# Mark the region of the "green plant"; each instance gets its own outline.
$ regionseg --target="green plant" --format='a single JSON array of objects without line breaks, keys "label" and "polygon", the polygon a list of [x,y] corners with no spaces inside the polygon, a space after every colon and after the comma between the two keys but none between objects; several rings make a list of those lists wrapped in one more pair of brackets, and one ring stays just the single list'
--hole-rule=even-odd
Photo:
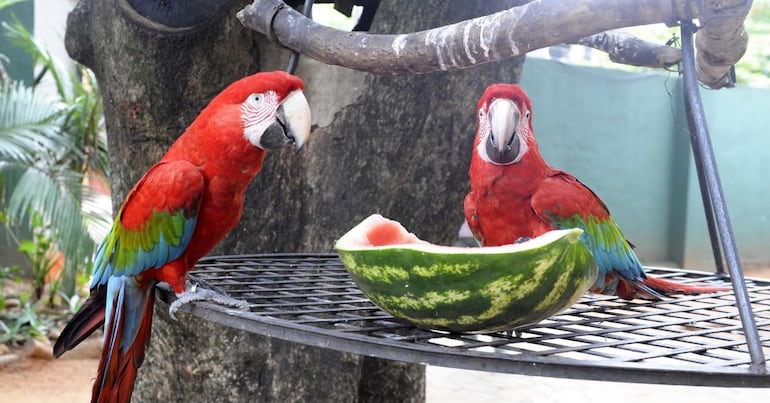
[{"label": "green plant", "polygon": [[[74,294],[79,273],[90,271],[90,259],[95,247],[94,239],[98,239],[108,230],[111,213],[108,204],[95,202],[100,196],[90,184],[94,180],[106,182],[108,168],[106,142],[103,127],[101,99],[93,74],[80,65],[73,71],[68,71],[43,47],[39,44],[21,23],[2,24],[7,36],[32,55],[38,73],[31,88],[26,88],[21,83],[0,82],[0,182],[0,208],[7,216],[6,226],[17,240],[22,238],[23,229],[31,230],[38,214],[40,224],[53,245],[65,255],[63,284],[53,284],[52,299],[60,285],[67,296]],[[55,94],[38,91],[38,86],[47,76],[54,85]],[[5,4],[0,0],[0,9]]]},{"label": "green plant", "polygon": [[2,266],[0,269],[0,286],[2,286],[5,280],[10,279],[17,282],[21,280],[19,272],[19,268],[16,266]]},{"label": "green plant", "polygon": [[40,306],[41,301],[32,302],[29,294],[22,294],[20,297],[20,309],[11,313],[0,313],[0,342],[4,343],[11,342],[21,342],[33,337],[45,337],[48,329],[51,327],[51,321],[43,318],[37,312]]},{"label": "green plant", "polygon": [[[32,236],[31,240],[26,239],[21,241],[18,250],[26,255],[32,265],[33,285],[34,295],[37,300],[41,299],[44,289],[46,278],[55,264],[55,259],[53,256],[51,239],[47,232],[40,214],[33,213],[31,218]],[[56,295],[55,290],[51,294]]]},{"label": "green plant", "polygon": [[4,312],[6,305],[6,297],[4,293],[3,286],[5,281],[9,279],[16,282],[20,282],[21,280],[19,273],[19,268],[16,266],[2,266],[0,269],[0,312]]},{"label": "green plant", "polygon": [[11,326],[8,326],[0,317],[0,342],[5,343],[15,340],[20,333],[21,324],[17,322],[13,322]]},{"label": "green plant", "polygon": [[71,315],[76,313],[82,306],[85,301],[86,300],[76,293],[70,296],[60,292],[59,294],[62,299],[65,303],[65,307],[67,308],[67,313]]}]

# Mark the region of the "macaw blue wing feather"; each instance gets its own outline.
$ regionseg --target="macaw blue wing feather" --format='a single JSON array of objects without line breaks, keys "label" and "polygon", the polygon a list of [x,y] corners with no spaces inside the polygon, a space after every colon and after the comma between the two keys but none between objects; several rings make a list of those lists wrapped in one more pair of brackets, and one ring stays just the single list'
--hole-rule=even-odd
[{"label": "macaw blue wing feather", "polygon": [[135,276],[147,270],[159,268],[181,256],[189,244],[197,223],[197,215],[204,190],[204,184],[201,172],[188,161],[172,161],[158,164],[149,170],[131,191],[117,215],[110,232],[98,248],[94,260],[93,277],[90,288],[107,284],[111,276]]}]

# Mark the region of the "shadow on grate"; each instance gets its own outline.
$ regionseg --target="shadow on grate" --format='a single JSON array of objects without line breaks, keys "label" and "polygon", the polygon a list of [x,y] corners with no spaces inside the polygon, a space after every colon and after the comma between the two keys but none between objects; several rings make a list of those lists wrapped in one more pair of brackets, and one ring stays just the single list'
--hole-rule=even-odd
[{"label": "shadow on grate", "polygon": [[[250,312],[237,311],[207,303],[193,304],[192,313],[222,324],[291,341],[388,359],[470,369],[582,379],[693,385],[770,387],[767,364],[760,368],[752,367],[735,300],[731,292],[694,296],[681,296],[657,302],[636,300],[624,301],[614,297],[586,295],[569,309],[538,324],[523,327],[513,334],[503,332],[481,335],[469,335],[419,329],[400,322],[371,303],[353,283],[335,254],[313,255],[277,254],[225,256],[202,259],[191,275],[192,280],[202,281],[250,304]],[[765,356],[770,355],[770,281],[747,280],[751,301]],[[648,268],[650,274],[683,282],[703,282],[724,283],[723,279],[707,273],[661,268]]]}]

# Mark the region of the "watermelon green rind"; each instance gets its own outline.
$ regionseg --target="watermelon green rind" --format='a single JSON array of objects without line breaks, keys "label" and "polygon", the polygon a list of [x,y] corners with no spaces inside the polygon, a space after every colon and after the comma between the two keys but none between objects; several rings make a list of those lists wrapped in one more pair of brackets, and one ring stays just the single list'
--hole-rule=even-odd
[{"label": "watermelon green rind", "polygon": [[422,241],[406,231],[408,243],[370,247],[360,234],[387,219],[374,215],[351,230],[336,243],[335,247],[354,281],[369,299],[385,311],[396,317],[421,327],[459,332],[481,333],[509,329],[539,321],[555,314],[573,304],[595,281],[598,271],[590,252],[580,241],[581,229],[552,231],[527,242],[497,247],[471,248],[438,246]]}]

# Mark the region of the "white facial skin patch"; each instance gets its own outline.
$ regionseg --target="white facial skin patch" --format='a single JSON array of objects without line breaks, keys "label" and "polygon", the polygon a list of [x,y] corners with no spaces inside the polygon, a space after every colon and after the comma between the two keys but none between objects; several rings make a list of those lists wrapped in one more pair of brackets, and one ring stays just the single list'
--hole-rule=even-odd
[{"label": "white facial skin patch", "polygon": [[244,136],[253,146],[261,148],[260,141],[261,137],[267,128],[274,122],[277,108],[278,108],[278,94],[272,90],[261,94],[251,94],[241,106],[244,129]]}]

